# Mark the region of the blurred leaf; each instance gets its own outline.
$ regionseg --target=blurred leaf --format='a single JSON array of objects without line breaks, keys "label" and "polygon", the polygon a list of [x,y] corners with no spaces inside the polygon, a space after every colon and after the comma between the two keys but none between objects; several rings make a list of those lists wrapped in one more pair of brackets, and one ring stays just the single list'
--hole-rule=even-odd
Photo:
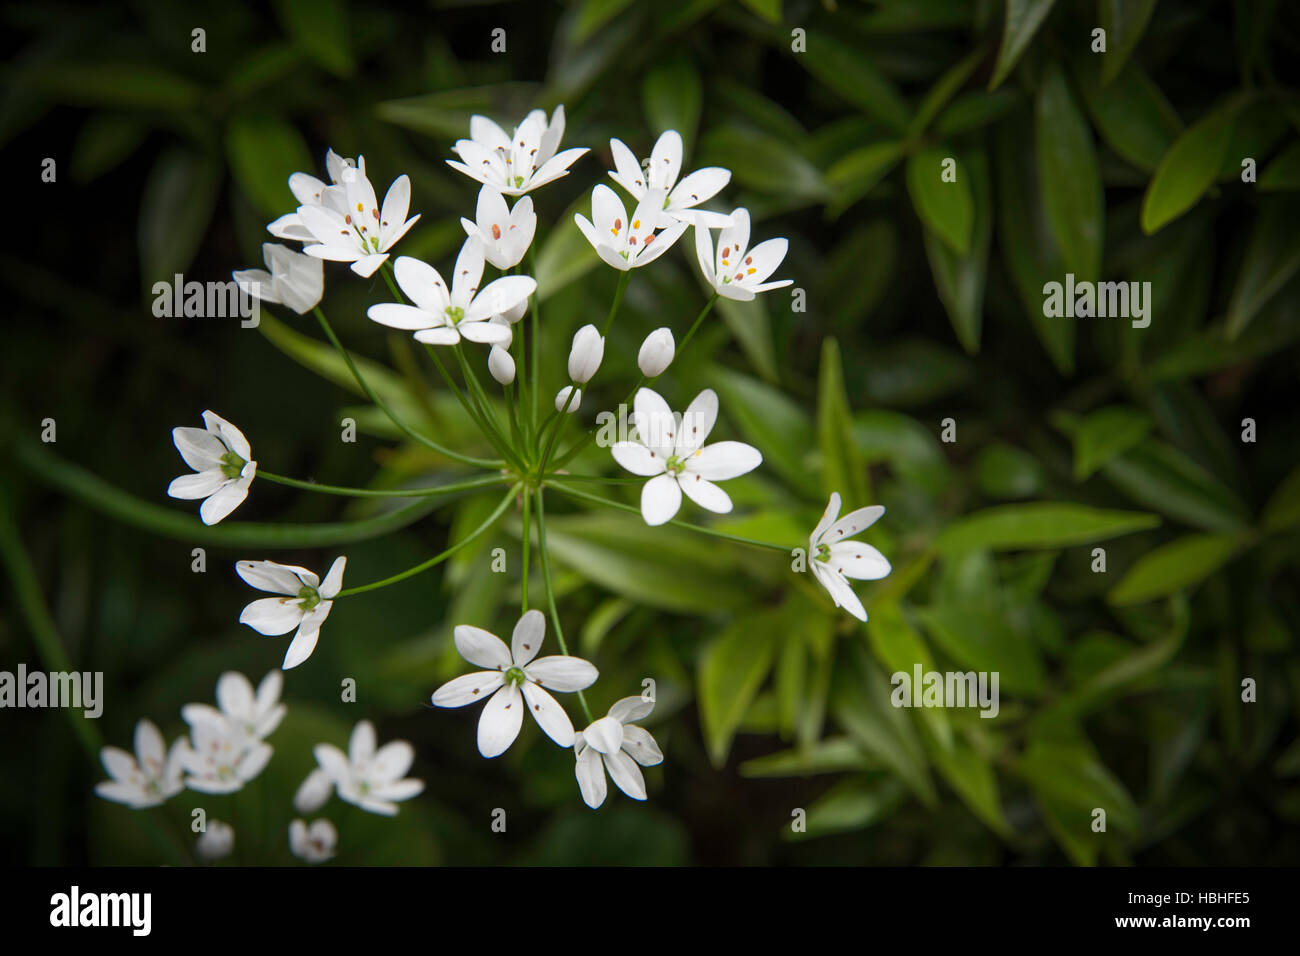
[{"label": "blurred leaf", "polygon": [[[990,189],[986,155],[982,152],[972,153],[965,169],[973,184],[974,201],[971,245],[967,254],[958,255],[950,246],[940,242],[928,228],[922,237],[938,293],[961,344],[967,352],[973,354],[979,351],[988,255],[992,232],[992,214]],[[944,184],[943,190],[957,184]]]},{"label": "blurred leaf", "polygon": [[915,135],[925,130],[959,90],[963,87],[983,61],[987,51],[981,47],[974,50],[960,61],[947,70],[931,88],[921,102],[909,126],[909,135]]},{"label": "blurred leaf", "polygon": [[111,61],[89,62],[77,58],[23,70],[20,75],[24,84],[70,105],[124,109],[187,111],[197,107],[203,92],[200,86],[187,77],[147,62]]},{"label": "blurred leaf", "polygon": [[1024,53],[1042,23],[1054,6],[1055,0],[1006,0],[1004,25],[1001,43],[994,71],[989,83],[989,89],[993,90],[1004,81]]},{"label": "blurred leaf", "polygon": [[1277,486],[1264,509],[1261,525],[1266,533],[1276,533],[1290,529],[1300,523],[1300,467],[1297,467]]},{"label": "blurred leaf", "polygon": [[951,349],[923,339],[917,339],[874,350],[864,357],[864,381],[856,382],[869,402],[882,405],[909,406],[922,405],[955,391],[970,382],[974,375],[973,366],[967,358]]},{"label": "blurred leaf", "polygon": [[955,605],[918,609],[917,615],[936,644],[961,665],[978,671],[999,673],[1000,684],[1010,693],[1038,697],[1045,690],[1045,674],[1035,646],[1024,641],[1010,626],[1004,614],[992,608],[981,605]]},{"label": "blurred leaf", "polygon": [[1096,281],[1100,275],[1105,208],[1099,168],[1090,129],[1077,104],[1061,66],[1051,66],[1044,76],[1038,91],[1035,110],[1035,138],[1038,174],[1044,208],[1066,270],[1082,280]]},{"label": "blurred leaf", "polygon": [[1194,206],[1215,179],[1229,142],[1237,115],[1246,101],[1239,94],[1230,98],[1203,116],[1179,136],[1164,155],[1149,185],[1143,201],[1141,224],[1144,232],[1150,235]]},{"label": "blurred leaf", "polygon": [[1081,61],[1076,73],[1085,104],[1101,138],[1120,156],[1144,172],[1154,172],[1183,128],[1181,120],[1162,92],[1136,63],[1129,63],[1118,76],[1102,86],[1094,57]]},{"label": "blurred leaf", "polygon": [[1278,197],[1264,204],[1258,214],[1233,290],[1227,313],[1225,333],[1229,340],[1236,339],[1268,300],[1287,284],[1300,268],[1300,231],[1296,227],[1297,217],[1300,213],[1300,203],[1285,197]]},{"label": "blurred leaf", "polygon": [[1198,583],[1217,571],[1239,551],[1243,544],[1241,536],[1229,534],[1194,534],[1178,538],[1146,553],[1129,570],[1108,595],[1109,602],[1116,604],[1135,604],[1163,597]]},{"label": "blurred leaf", "polygon": [[868,465],[880,461],[887,461],[895,472],[908,483],[936,495],[942,491],[950,479],[950,470],[937,439],[923,424],[901,413],[880,409],[876,409],[855,414],[855,437]]},{"label": "blurred leaf", "polygon": [[995,550],[1016,550],[1038,548],[1053,548],[1089,543],[1152,528],[1160,524],[1156,516],[1137,512],[1104,510],[1070,503],[1035,502],[1023,504],[997,506],[974,512],[951,523],[939,536],[935,546],[941,551],[949,553],[976,548]]},{"label": "blurred leaf", "polygon": [[814,433],[813,424],[801,407],[781,392],[744,374],[716,366],[709,375],[722,398],[722,414],[736,423],[747,440],[763,450],[765,465],[769,465],[797,488],[813,498],[818,495],[818,486],[807,467],[806,460]]},{"label": "blurred leaf", "polygon": [[911,111],[898,89],[871,61],[852,46],[823,31],[809,30],[807,34],[807,51],[796,55],[796,59],[824,85],[868,115],[880,120],[899,133],[906,132],[911,118]]},{"label": "blurred leaf", "polygon": [[752,778],[807,776],[818,774],[845,772],[862,769],[869,761],[850,737],[830,737],[822,740],[806,748],[793,748],[745,761],[738,768],[741,776]]},{"label": "blurred leaf", "polygon": [[1053,416],[1053,424],[1071,437],[1074,447],[1074,479],[1083,482],[1115,457],[1141,442],[1151,430],[1150,417],[1137,410],[1126,406],[1108,406],[1081,417],[1063,414]]},{"label": "blurred leaf", "polygon": [[1006,836],[1010,831],[1003,815],[997,778],[989,760],[959,737],[954,739],[951,746],[930,748],[930,755],[936,768],[972,812],[996,833]]},{"label": "blurred leaf", "polygon": [[541,244],[536,263],[537,297],[543,301],[586,274],[602,261],[577,226],[573,215],[579,212],[590,219],[590,196],[582,193],[561,216]]},{"label": "blurred leaf", "polygon": [[[903,673],[912,676],[916,664],[921,665],[923,673],[935,670],[934,661],[923,638],[909,623],[896,602],[873,602],[867,622],[867,633],[873,653],[890,674]],[[942,709],[925,708],[921,712],[922,721],[927,725],[942,748],[951,747],[953,736],[949,720]]]},{"label": "blurred leaf", "polygon": [[698,161],[703,165],[718,165],[732,170],[734,182],[764,192],[780,195],[790,195],[807,200],[820,200],[829,196],[830,191],[817,168],[782,143],[761,133],[726,126],[713,128],[702,138]]},{"label": "blurred leaf", "polygon": [[874,219],[857,226],[826,258],[822,272],[822,297],[829,299],[833,327],[859,327],[878,305],[896,274],[895,269],[898,252],[897,228],[887,219]]},{"label": "blurred leaf", "polygon": [[455,140],[468,137],[471,116],[475,114],[487,115],[502,122],[507,132],[524,117],[528,105],[536,100],[538,89],[536,84],[519,82],[452,90],[379,102],[375,108],[375,115],[385,121],[445,141],[444,148],[449,149]]},{"label": "blurred leaf", "polygon": [[1044,483],[1043,468],[1036,458],[1025,451],[1003,442],[996,442],[982,448],[975,462],[975,478],[982,492],[990,497],[1003,498],[1028,498],[1040,493]]},{"label": "blurred leaf", "polygon": [[355,69],[350,41],[353,31],[348,21],[348,13],[344,0],[277,0],[276,8],[287,31],[298,45],[318,64],[337,76],[350,77]]},{"label": "blurred leaf", "polygon": [[85,184],[114,169],[135,152],[149,133],[149,126],[133,115],[108,112],[97,112],[90,115],[82,125],[72,152],[71,171],[75,183]]},{"label": "blurred leaf", "polygon": [[1276,157],[1272,161],[1259,177],[1258,186],[1259,191],[1293,191],[1300,190],[1300,141],[1294,141]]},{"label": "blurred leaf", "polygon": [[905,153],[903,142],[888,141],[866,145],[843,156],[827,170],[825,181],[835,194],[827,204],[828,216],[835,218],[867,194],[891,171]]},{"label": "blurred leaf", "polygon": [[183,273],[192,262],[203,240],[215,207],[221,173],[219,165],[208,158],[183,147],[173,146],[161,153],[150,171],[141,200],[138,231],[142,283],[147,288],[160,281],[171,283],[174,275]]},{"label": "blurred leaf", "polygon": [[868,33],[904,33],[920,31],[960,28],[970,25],[974,14],[972,0],[904,0],[904,2],[886,2],[878,4],[872,11],[859,20],[859,26]]},{"label": "blurred leaf", "polygon": [[743,350],[747,359],[758,373],[767,381],[776,384],[779,374],[770,321],[766,307],[766,296],[757,296],[751,300],[743,302],[721,297],[717,301],[716,305],[723,320]]},{"label": "blurred leaf", "polygon": [[1106,478],[1133,500],[1183,522],[1212,531],[1237,531],[1247,522],[1244,506],[1229,489],[1180,451],[1162,442],[1149,439],[1107,463],[1103,468]]},{"label": "blurred leaf", "polygon": [[[232,174],[246,195],[265,216],[275,218],[296,208],[297,202],[288,186],[289,176],[294,172],[303,171],[315,174],[316,166],[301,134],[281,117],[266,113],[238,114],[229,123],[226,133],[226,145]],[[376,197],[382,203],[382,186]]]},{"label": "blurred leaf", "polygon": [[957,255],[966,256],[970,250],[975,214],[968,169],[956,167],[955,182],[946,182],[942,179],[945,159],[954,159],[941,149],[933,148],[914,153],[907,161],[906,176],[908,189],[915,210],[925,226],[936,233]]},{"label": "blurred leaf", "polygon": [[1145,30],[1155,8],[1157,0],[1099,0],[1100,25],[1106,32],[1107,48],[1102,60],[1102,84],[1109,84],[1118,76]]},{"label": "blurred leaf", "polygon": [[781,616],[768,613],[758,613],[739,618],[708,646],[699,662],[698,694],[702,726],[711,762],[716,766],[724,764],[734,735],[755,695],[770,671],[778,643],[783,635],[778,626],[783,620]]},{"label": "blurred leaf", "polygon": [[646,75],[642,87],[643,106],[651,130],[658,135],[669,129],[675,130],[683,137],[684,155],[689,156],[698,128],[703,102],[703,87],[698,71],[689,59],[680,56],[656,64]]},{"label": "blurred leaf", "polygon": [[632,0],[579,0],[577,16],[572,35],[574,42],[581,44],[587,40],[599,29],[631,5]]},{"label": "blurred leaf", "polygon": [[948,139],[983,127],[998,120],[1020,101],[1022,94],[1010,88],[990,93],[979,91],[969,92],[955,99],[939,117],[934,127],[934,134],[941,139]]},{"label": "blurred leaf", "polygon": [[859,457],[852,430],[851,410],[846,392],[838,342],[831,336],[823,340],[818,389],[817,432],[823,462],[822,489],[825,494],[840,492],[848,501],[866,501],[869,497],[866,488],[866,470]]},{"label": "blurred leaf", "polygon": [[790,831],[788,839],[806,839],[868,827],[889,816],[904,802],[906,791],[896,779],[868,779],[853,777],[840,782],[823,794],[808,808],[805,833]]},{"label": "blurred leaf", "polygon": [[761,17],[771,23],[780,24],[782,17],[782,0],[742,0],[745,5]]},{"label": "blurred leaf", "polygon": [[1095,808],[1105,809],[1108,830],[1131,831],[1137,828],[1139,819],[1137,807],[1122,783],[1101,764],[1088,746],[1055,741],[1033,743],[1019,761],[1018,772],[1030,786],[1053,834],[1072,861],[1080,865],[1094,865],[1105,838],[1091,830]]}]

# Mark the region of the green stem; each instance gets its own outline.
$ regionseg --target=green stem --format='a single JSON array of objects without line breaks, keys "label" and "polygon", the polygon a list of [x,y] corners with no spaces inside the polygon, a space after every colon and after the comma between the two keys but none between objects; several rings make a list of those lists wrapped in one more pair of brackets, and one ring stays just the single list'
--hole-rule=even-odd
[{"label": "green stem", "polygon": [[630,269],[621,273],[618,282],[613,300],[601,331],[602,338],[607,336],[614,318],[618,311],[625,292],[631,278],[632,273]]},{"label": "green stem", "polygon": [[[537,519],[539,542],[539,554],[542,567],[545,591],[553,625],[562,654],[569,655],[558,613],[552,585],[545,529],[544,498],[543,488],[538,487],[537,492]],[[577,695],[588,724],[593,722],[592,714],[582,691],[578,691]]]},{"label": "green stem", "polygon": [[432,487],[405,489],[369,489],[329,485],[285,477],[259,469],[256,477],[287,486],[318,492],[343,496],[375,498],[409,498],[435,496],[487,487],[507,480],[505,475],[494,475],[482,477],[463,482]]},{"label": "green stem", "polygon": [[529,603],[529,593],[528,586],[531,543],[531,521],[530,523],[532,489],[526,487],[523,492],[522,537],[522,572],[521,595],[521,614],[527,612]]},{"label": "green stem", "polygon": [[[792,549],[784,545],[739,536],[696,525],[677,519],[672,519],[667,524],[688,529],[706,535],[765,549],[778,551],[788,554]],[[637,507],[629,505],[552,482],[556,477],[563,478],[567,476],[550,475],[547,479],[547,486],[552,487],[568,496],[600,504],[620,510],[640,515],[642,511]]]},{"label": "green stem", "polygon": [[446,383],[460,402],[466,413],[496,450],[518,468],[519,466],[516,456],[507,451],[507,446],[502,445],[495,431],[457,385],[446,367],[442,362],[435,346],[425,343],[426,350]]},{"label": "green stem", "polygon": [[518,493],[519,485],[514,485],[503,498],[498,506],[485,521],[464,538],[443,552],[413,567],[384,579],[368,584],[342,590],[336,597],[344,597],[366,592],[387,586],[404,580],[435,566],[451,557],[489,529],[507,508],[514,496]]},{"label": "green stem", "polygon": [[459,363],[466,386],[478,408],[483,420],[492,431],[493,436],[513,463],[522,469],[523,465],[522,458],[507,440],[485,391],[465,356],[459,342],[453,349]]},{"label": "green stem", "polygon": [[546,465],[553,451],[558,437],[562,433],[570,418],[570,410],[579,394],[577,385],[570,382],[570,393],[564,407],[551,431],[545,451],[540,460],[538,471],[539,476],[545,474]]},{"label": "green stem", "polygon": [[361,374],[350,354],[341,343],[321,309],[318,305],[314,310],[314,314],[326,335],[340,355],[355,379],[370,400],[404,433],[414,440],[443,455],[466,464],[482,467],[498,467],[504,462],[467,456],[447,448],[417,432],[396,416],[386,402],[378,396]]},{"label": "green stem", "polygon": [[677,346],[675,351],[674,360],[678,359],[684,352],[686,347],[693,337],[704,319],[711,310],[714,304],[721,294],[715,291],[701,311],[697,316],[681,343]]}]

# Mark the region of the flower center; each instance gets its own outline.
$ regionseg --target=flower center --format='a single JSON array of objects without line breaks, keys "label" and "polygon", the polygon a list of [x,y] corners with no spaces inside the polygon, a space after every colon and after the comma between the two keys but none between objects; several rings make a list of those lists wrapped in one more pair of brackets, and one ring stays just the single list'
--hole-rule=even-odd
[{"label": "flower center", "polygon": [[464,309],[455,306],[451,306],[446,309],[445,314],[452,325],[457,325],[464,317]]},{"label": "flower center", "polygon": [[685,461],[680,457],[674,454],[669,457],[666,464],[666,471],[670,474],[677,475],[683,472],[685,468]]},{"label": "flower center", "polygon": [[521,188],[525,179],[521,176],[516,175],[513,179],[513,184],[514,188]]},{"label": "flower center", "polygon": [[318,589],[305,585],[300,588],[297,596],[301,609],[305,611],[310,611],[320,603],[321,597]]},{"label": "flower center", "polygon": [[240,476],[246,463],[245,460],[236,453],[232,451],[228,451],[220,457],[220,465],[223,475],[230,479],[236,479]]},{"label": "flower center", "polygon": [[526,676],[522,668],[517,666],[513,666],[506,671],[504,676],[506,682],[518,686],[525,682]]},{"label": "flower center", "polygon": [[829,545],[825,544],[820,544],[818,547],[816,556],[817,560],[824,562],[829,562],[831,555],[831,551]]}]

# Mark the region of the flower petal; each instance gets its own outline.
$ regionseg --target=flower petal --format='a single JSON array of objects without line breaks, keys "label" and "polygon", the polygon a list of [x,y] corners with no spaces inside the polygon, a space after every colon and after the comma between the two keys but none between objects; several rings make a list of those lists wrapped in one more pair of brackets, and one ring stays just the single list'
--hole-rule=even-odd
[{"label": "flower petal", "polygon": [[539,609],[532,609],[521,616],[512,633],[511,651],[513,663],[517,666],[524,666],[535,658],[543,641],[545,632],[545,617]]},{"label": "flower petal", "polygon": [[851,537],[870,526],[884,514],[885,510],[883,506],[875,505],[855,510],[836,521],[827,529],[824,538],[827,543],[833,543],[842,539]]},{"label": "flower petal", "polygon": [[556,743],[562,747],[571,747],[574,742],[574,732],[572,724],[563,707],[549,694],[531,681],[525,681],[522,686],[522,694],[530,713],[544,732]]},{"label": "flower petal", "polygon": [[620,750],[611,754],[604,755],[605,766],[613,782],[628,796],[634,799],[643,800],[647,798],[643,776],[635,761],[626,753]]},{"label": "flower petal", "polygon": [[477,744],[482,757],[492,758],[504,753],[517,737],[521,728],[524,706],[518,686],[506,684],[495,693],[484,708],[479,720],[477,732]]},{"label": "flower petal", "polygon": [[346,565],[346,556],[339,556],[332,564],[324,580],[319,586],[319,592],[322,598],[329,600],[335,598],[341,589],[342,579]]},{"label": "flower petal", "polygon": [[586,747],[577,755],[575,766],[575,776],[584,802],[593,809],[602,805],[607,795],[606,777],[602,757],[594,748]]},{"label": "flower petal", "polygon": [[715,425],[718,412],[718,397],[712,389],[705,389],[699,393],[683,413],[675,443],[675,454],[684,457],[691,454],[701,447]]},{"label": "flower petal", "polygon": [[683,474],[678,481],[683,492],[698,505],[714,513],[725,514],[732,510],[733,504],[728,494],[715,484],[702,478],[700,474]]},{"label": "flower petal", "polygon": [[292,630],[302,622],[304,614],[297,598],[266,598],[253,601],[244,608],[239,618],[240,623],[245,624],[261,634],[268,636],[282,635]]},{"label": "flower petal", "polygon": [[220,469],[214,468],[204,471],[178,477],[169,484],[167,494],[171,497],[186,500],[192,500],[211,497],[229,481]]},{"label": "flower petal", "polygon": [[755,448],[747,444],[733,441],[717,442],[698,451],[685,461],[687,474],[693,474],[714,481],[731,479],[752,471],[762,463],[761,453]]},{"label": "flower petal", "polygon": [[661,525],[672,519],[680,508],[681,500],[681,488],[676,477],[668,474],[663,474],[648,480],[642,489],[641,506],[643,518],[648,525],[653,526]]},{"label": "flower petal", "polygon": [[310,657],[318,643],[320,628],[319,620],[312,621],[305,618],[288,647],[282,666],[284,670],[292,669],[302,663]]},{"label": "flower petal", "polygon": [[173,441],[183,460],[197,472],[217,468],[227,449],[217,436],[208,430],[185,426],[172,429]]},{"label": "flower petal", "polygon": [[594,683],[598,676],[598,671],[590,662],[573,656],[554,655],[535,660],[523,668],[528,679],[552,691],[571,692],[582,690]]},{"label": "flower petal", "polygon": [[484,700],[505,682],[501,671],[478,671],[452,680],[439,687],[432,696],[431,701],[434,706],[449,708],[459,707]]},{"label": "flower petal", "polygon": [[651,713],[655,705],[655,700],[646,700],[640,695],[623,698],[613,704],[608,711],[608,716],[615,718],[621,723],[626,724],[643,719]]},{"label": "flower petal", "polygon": [[666,461],[655,452],[638,442],[622,441],[611,446],[611,453],[617,463],[630,472],[636,475],[650,477],[663,473],[666,468]]},{"label": "flower petal", "polygon": [[594,722],[583,731],[583,736],[587,744],[601,753],[607,755],[617,752],[622,746],[624,734],[623,725],[615,718],[607,716]]},{"label": "flower petal", "polygon": [[503,641],[495,635],[480,628],[468,625],[460,625],[454,628],[453,634],[455,646],[463,658],[471,664],[488,669],[504,670],[512,665],[512,659],[509,650]]},{"label": "flower petal", "polygon": [[869,545],[854,541],[844,541],[830,545],[830,558],[829,565],[847,578],[862,580],[876,580],[886,577],[891,571],[890,563],[879,550]]},{"label": "flower petal", "polygon": [[663,754],[653,737],[641,727],[627,724],[624,728],[623,751],[628,754],[641,766],[653,766],[663,762]]},{"label": "flower petal", "polygon": [[440,322],[436,315],[424,309],[413,306],[395,303],[381,303],[370,306],[365,314],[372,321],[391,328],[413,331],[434,327]]},{"label": "flower petal", "polygon": [[257,589],[279,594],[296,596],[302,584],[298,575],[311,572],[299,566],[291,566],[269,561],[254,561],[244,560],[236,563],[236,572],[246,583]]}]

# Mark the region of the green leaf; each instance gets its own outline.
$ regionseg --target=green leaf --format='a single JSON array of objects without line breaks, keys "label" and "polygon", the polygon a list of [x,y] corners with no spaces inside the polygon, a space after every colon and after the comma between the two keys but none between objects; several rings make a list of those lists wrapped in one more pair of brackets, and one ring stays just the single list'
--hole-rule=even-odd
[{"label": "green leaf", "polygon": [[919,105],[909,127],[909,135],[914,136],[924,131],[958,91],[962,88],[983,61],[987,51],[981,47],[974,50],[959,62],[947,70],[931,88]]},{"label": "green leaf", "polygon": [[1191,209],[1215,180],[1230,140],[1237,115],[1245,103],[1244,97],[1238,95],[1230,98],[1208,113],[1181,134],[1165,153],[1145,193],[1141,214],[1141,227],[1148,236]]},{"label": "green leaf", "polygon": [[927,229],[922,237],[939,296],[960,343],[967,353],[978,353],[982,328],[984,296],[988,254],[992,235],[992,211],[987,158],[981,150],[971,155],[964,168],[973,183],[974,203],[974,217],[971,246],[967,255],[959,255]]},{"label": "green leaf", "polygon": [[318,64],[335,75],[343,77],[351,76],[355,68],[350,41],[353,31],[348,21],[348,13],[344,0],[277,0],[276,7],[287,31],[297,44]]},{"label": "green leaf", "polygon": [[1156,5],[1156,0],[1099,0],[1101,27],[1106,31],[1107,47],[1102,59],[1102,84],[1109,84],[1119,75],[1146,28]]},{"label": "green leaf", "polygon": [[19,72],[23,84],[65,103],[79,106],[180,112],[197,109],[203,89],[188,77],[142,61],[86,62],[78,58],[65,59]]},{"label": "green leaf", "polygon": [[906,131],[911,119],[911,111],[898,89],[862,52],[824,31],[808,30],[806,51],[795,55],[796,60],[824,85],[868,115],[881,121],[900,134]]},{"label": "green leaf", "polygon": [[[902,672],[911,676],[914,672],[914,667],[919,664],[923,673],[935,670],[933,658],[922,636],[910,625],[898,604],[894,602],[874,602],[867,623],[867,633],[873,653],[890,674]],[[943,709],[926,708],[921,711],[921,717],[943,748],[951,745],[953,737],[950,723]]]},{"label": "green leaf", "polygon": [[1272,161],[1259,177],[1258,186],[1259,191],[1293,191],[1300,190],[1300,140],[1293,142],[1278,155]]},{"label": "green leaf", "polygon": [[902,141],[887,141],[866,145],[847,154],[833,164],[826,172],[825,181],[835,195],[828,203],[828,215],[835,219],[844,211],[870,192],[894,167],[906,152]]},{"label": "green leaf", "polygon": [[1094,542],[1153,528],[1160,523],[1156,516],[1138,512],[1108,510],[1067,503],[1037,502],[1022,504],[997,506],[979,511],[953,522],[939,536],[935,545],[940,551],[949,553],[979,548],[993,550],[1011,550],[1055,548]]},{"label": "green leaf", "polygon": [[274,218],[292,210],[298,205],[288,186],[289,175],[297,171],[311,171],[316,168],[304,139],[296,129],[281,117],[266,113],[237,114],[229,123],[226,133],[226,147],[233,176],[245,194],[263,215]]},{"label": "green leaf", "polygon": [[1287,530],[1300,524],[1300,467],[1297,467],[1280,483],[1273,493],[1264,509],[1261,525],[1264,531],[1271,534]]},{"label": "green leaf", "polygon": [[590,196],[585,194],[579,196],[557,221],[541,245],[537,256],[535,277],[538,283],[537,296],[544,301],[574,281],[585,275],[602,261],[578,228],[574,220],[575,212],[590,217]]},{"label": "green leaf", "polygon": [[1086,107],[1101,138],[1121,157],[1144,172],[1153,173],[1183,128],[1181,120],[1160,89],[1136,63],[1129,63],[1116,78],[1103,87],[1095,61],[1091,58],[1081,62],[1076,74]]},{"label": "green leaf", "polygon": [[905,800],[906,790],[896,779],[870,779],[855,777],[840,782],[816,799],[808,809],[804,832],[789,830],[787,839],[806,839],[866,828],[890,816]]},{"label": "green leaf", "polygon": [[814,498],[820,496],[819,488],[806,464],[814,431],[813,424],[801,407],[780,391],[741,373],[720,367],[713,367],[709,374],[722,399],[722,415],[734,422],[750,442],[763,450],[765,465],[769,465],[795,487]]},{"label": "green leaf", "polygon": [[793,748],[742,762],[738,769],[741,776],[749,778],[800,777],[826,773],[837,773],[864,769],[870,762],[853,740],[845,736],[825,738],[806,748]]},{"label": "green leaf", "polygon": [[1004,89],[991,93],[980,91],[969,92],[955,99],[939,117],[934,127],[934,134],[942,141],[986,126],[1000,118],[1019,103],[1022,97],[1018,90]]},{"label": "green leaf", "polygon": [[580,44],[587,40],[603,26],[631,5],[632,0],[580,0],[572,35],[573,42]]},{"label": "green leaf", "polygon": [[716,306],[721,317],[741,347],[751,365],[768,382],[777,383],[779,374],[769,315],[766,306],[767,296],[757,296],[751,300],[742,302],[723,297],[717,300]]},{"label": "green leaf", "polygon": [[989,83],[989,89],[993,90],[1004,81],[1024,53],[1035,34],[1053,7],[1056,0],[1006,0],[1005,15],[1002,39],[994,71]]},{"label": "green leaf", "polygon": [[1083,482],[1115,457],[1140,443],[1151,430],[1151,419],[1145,414],[1128,406],[1108,406],[1080,418],[1063,414],[1053,417],[1053,423],[1072,438],[1074,449],[1074,479]]},{"label": "green leaf", "polygon": [[764,19],[773,24],[780,24],[782,17],[782,0],[743,0],[744,5]]},{"label": "green leaf", "polygon": [[1034,456],[1012,445],[1002,442],[996,442],[982,448],[975,462],[975,475],[977,483],[983,493],[995,498],[1028,498],[1040,493],[1044,484],[1044,469]]},{"label": "green leaf", "polygon": [[680,612],[698,612],[749,605],[751,594],[744,578],[736,576],[734,562],[697,535],[680,528],[648,528],[639,517],[622,513],[593,512],[573,515],[547,515],[547,544],[556,561],[579,572],[598,586],[648,606]]},{"label": "green leaf", "polygon": [[1259,213],[1242,262],[1228,307],[1225,334],[1230,341],[1236,339],[1261,309],[1300,269],[1300,231],[1296,227],[1300,203],[1288,197],[1279,197],[1265,203]]},{"label": "green leaf", "polygon": [[81,125],[72,154],[71,171],[73,179],[79,184],[86,184],[117,167],[143,143],[149,131],[148,124],[131,115],[107,112],[95,112]]},{"label": "green leaf", "polygon": [[822,456],[822,491],[828,496],[833,492],[840,492],[848,501],[866,501],[869,497],[866,486],[866,469],[860,458],[853,432],[852,414],[845,388],[844,376],[838,342],[833,336],[823,339],[818,389],[817,434]]},{"label": "green leaf", "polygon": [[450,145],[444,141],[468,137],[471,116],[477,113],[494,117],[515,117],[510,122],[516,122],[537,98],[538,84],[521,82],[457,89],[381,102],[375,106],[375,114],[381,120],[437,138],[440,150]]},{"label": "green leaf", "polygon": [[1105,477],[1133,500],[1161,513],[1205,530],[1230,532],[1239,530],[1248,522],[1244,506],[1228,488],[1183,453],[1164,442],[1149,439],[1107,463],[1103,470]]},{"label": "green leaf", "polygon": [[775,624],[783,620],[782,616],[766,613],[758,613],[739,618],[708,646],[700,660],[698,678],[698,695],[702,727],[711,761],[716,766],[724,765],[734,735],[756,694],[770,671],[778,644],[782,636]]},{"label": "green leaf", "polygon": [[669,129],[675,130],[682,136],[685,155],[689,156],[696,134],[702,109],[703,93],[702,82],[697,70],[688,58],[679,56],[658,63],[647,73],[642,86],[643,107],[651,130],[658,135]]},{"label": "green leaf", "polygon": [[785,144],[765,134],[751,130],[723,126],[716,127],[704,136],[701,142],[699,161],[701,165],[718,165],[732,170],[734,182],[770,194],[795,197],[805,200],[821,200],[831,195],[830,190],[817,168]]},{"label": "green leaf", "polygon": [[945,161],[956,159],[943,149],[932,148],[915,153],[908,158],[906,169],[907,186],[915,210],[926,228],[933,231],[958,255],[965,256],[970,252],[975,215],[974,200],[972,195],[969,169],[956,166],[956,181],[944,182]]},{"label": "green leaf", "polygon": [[1099,165],[1089,126],[1076,102],[1062,68],[1058,65],[1050,67],[1041,82],[1036,99],[1035,118],[1035,138],[1038,175],[1043,203],[1048,222],[1067,271],[1086,281],[1096,281],[1100,275],[1105,209]]},{"label": "green leaf", "polygon": [[1137,604],[1163,597],[1199,583],[1222,567],[1241,549],[1243,542],[1238,534],[1194,534],[1178,538],[1143,555],[1108,594],[1108,600],[1114,604]]},{"label": "green leaf", "polygon": [[972,812],[996,833],[1006,836],[1010,831],[1002,812],[998,781],[989,759],[959,737],[953,740],[951,746],[930,746],[929,754],[936,768]]},{"label": "green leaf", "polygon": [[219,165],[207,157],[180,146],[172,146],[161,153],[151,169],[142,194],[138,230],[142,282],[147,289],[160,280],[171,284],[174,275],[184,272],[192,262],[204,237],[215,207],[221,173]]},{"label": "green leaf", "polygon": [[1011,693],[1038,697],[1045,690],[1045,675],[1036,645],[1026,641],[1011,626],[1003,612],[988,606],[967,604],[918,609],[917,615],[935,643],[962,666],[978,671],[998,672],[1001,686]]},{"label": "green leaf", "polygon": [[1139,821],[1138,809],[1123,784],[1101,764],[1086,745],[1053,741],[1033,743],[1018,763],[1018,772],[1029,785],[1056,840],[1076,864],[1091,865],[1095,863],[1105,835],[1092,832],[1093,810],[1099,808],[1105,810],[1108,830],[1135,831]]}]

